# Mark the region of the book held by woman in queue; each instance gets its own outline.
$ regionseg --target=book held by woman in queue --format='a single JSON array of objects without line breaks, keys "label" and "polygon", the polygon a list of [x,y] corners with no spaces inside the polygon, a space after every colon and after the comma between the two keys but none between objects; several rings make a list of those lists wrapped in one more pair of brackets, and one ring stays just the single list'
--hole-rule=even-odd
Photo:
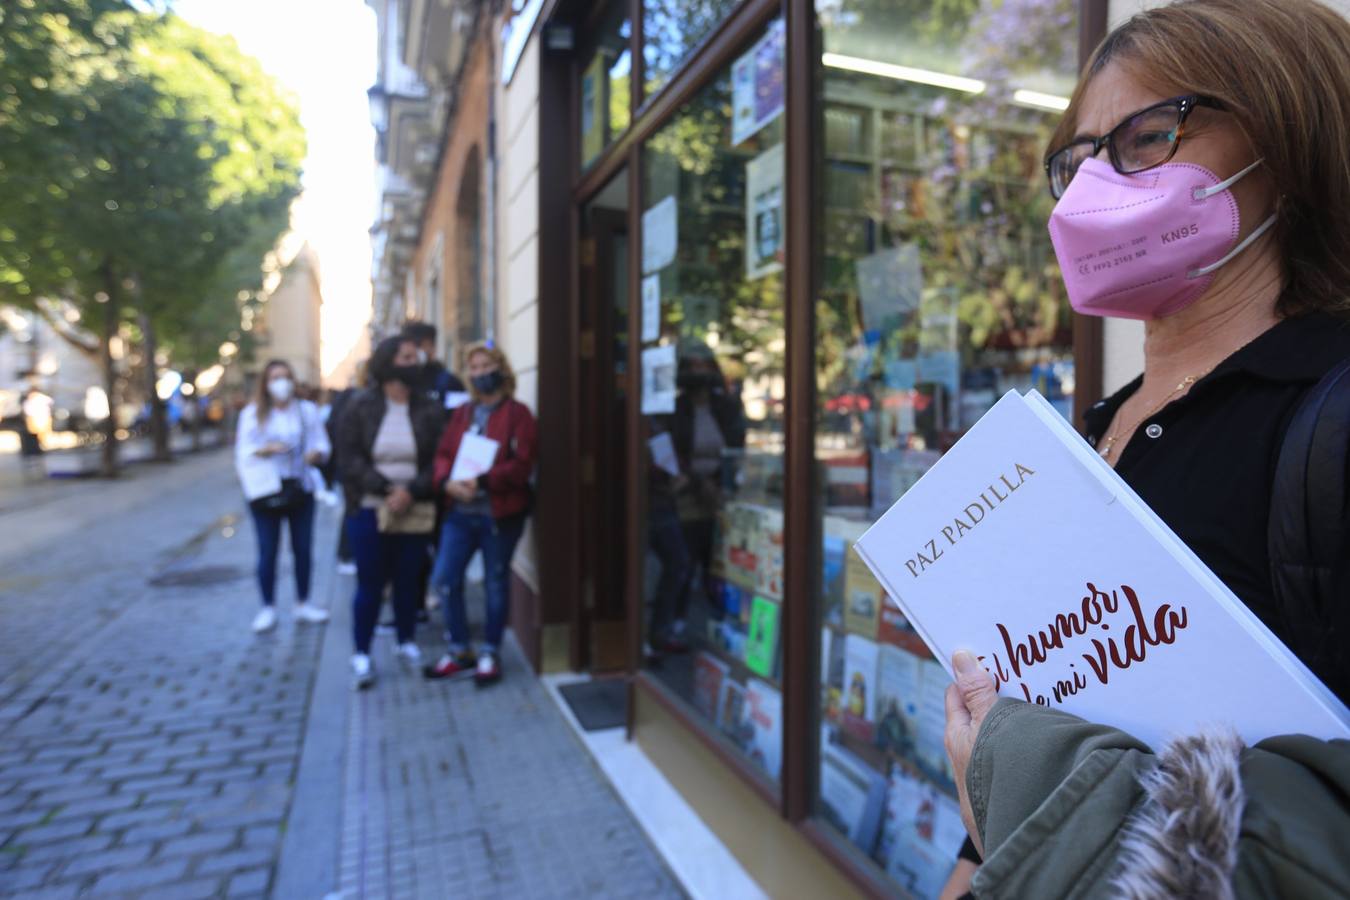
[{"label": "book held by woman in queue", "polygon": [[1153,746],[1204,727],[1231,726],[1249,743],[1279,734],[1302,733],[1325,739],[1350,737],[1350,712],[1152,511],[1038,393],[1008,393],[856,542],[855,549],[949,673],[954,651],[974,652],[994,678],[1000,695],[1043,704],[1130,732]]}]

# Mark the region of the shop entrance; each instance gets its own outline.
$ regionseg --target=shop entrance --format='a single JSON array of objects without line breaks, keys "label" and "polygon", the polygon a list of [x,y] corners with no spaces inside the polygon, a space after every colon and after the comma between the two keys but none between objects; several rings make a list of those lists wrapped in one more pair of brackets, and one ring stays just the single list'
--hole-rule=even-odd
[{"label": "shop entrance", "polygon": [[631,384],[627,363],[629,304],[628,176],[622,169],[581,210],[579,250],[580,495],[579,516],[581,527],[581,587],[575,627],[583,667],[598,671],[625,669],[628,665],[625,597],[627,472],[624,441],[627,430],[626,400]]}]

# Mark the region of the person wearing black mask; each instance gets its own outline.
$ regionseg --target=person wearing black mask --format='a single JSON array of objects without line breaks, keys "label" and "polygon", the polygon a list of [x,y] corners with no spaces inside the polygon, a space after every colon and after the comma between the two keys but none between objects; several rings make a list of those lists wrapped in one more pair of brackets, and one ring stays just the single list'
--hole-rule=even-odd
[{"label": "person wearing black mask", "polygon": [[[449,652],[423,672],[429,680],[472,675],[480,687],[501,678],[499,650],[509,615],[509,568],[532,503],[532,479],[537,453],[537,423],[526,406],[514,399],[515,378],[505,354],[495,346],[480,343],[469,348],[465,356],[474,401],[454,410],[436,452],[434,479],[449,506],[442,529],[432,582],[443,603]],[[464,574],[471,557],[482,549],[485,572],[486,614],[483,641],[476,655],[470,648],[464,593]],[[473,466],[457,466],[462,449],[475,443],[466,439],[474,435],[492,442]]]},{"label": "person wearing black mask", "polygon": [[416,344],[403,336],[383,340],[374,351],[367,367],[373,386],[352,398],[337,425],[340,473],[346,502],[346,526],[358,571],[353,615],[355,652],[351,664],[356,688],[366,688],[375,680],[369,652],[385,588],[392,582],[399,658],[408,665],[420,664],[421,654],[414,640],[415,616],[420,572],[436,521],[435,493],[432,478],[435,449],[444,422],[441,407],[413,389],[420,376]]},{"label": "person wearing black mask", "polygon": [[434,400],[443,408],[453,408],[468,399],[464,382],[446,367],[436,356],[438,331],[435,325],[419,321],[409,321],[404,324],[401,332],[402,336],[414,342],[417,348],[417,359],[420,370],[414,389]]}]

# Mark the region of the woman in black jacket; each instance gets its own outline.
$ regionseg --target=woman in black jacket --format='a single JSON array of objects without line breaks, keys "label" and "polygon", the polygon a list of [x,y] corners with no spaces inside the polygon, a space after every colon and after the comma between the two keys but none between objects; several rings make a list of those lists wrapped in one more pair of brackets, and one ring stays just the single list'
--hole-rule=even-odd
[{"label": "woman in black jacket", "polygon": [[346,528],[358,570],[353,616],[355,653],[351,661],[355,685],[359,690],[374,683],[370,646],[385,588],[392,582],[399,658],[410,665],[420,664],[420,652],[413,639],[421,562],[425,557],[435,523],[435,503],[432,474],[435,449],[443,424],[440,406],[413,390],[420,373],[416,346],[411,339],[396,337],[383,340],[372,354],[368,367],[373,386],[350,399],[337,425],[339,466],[346,504]]}]

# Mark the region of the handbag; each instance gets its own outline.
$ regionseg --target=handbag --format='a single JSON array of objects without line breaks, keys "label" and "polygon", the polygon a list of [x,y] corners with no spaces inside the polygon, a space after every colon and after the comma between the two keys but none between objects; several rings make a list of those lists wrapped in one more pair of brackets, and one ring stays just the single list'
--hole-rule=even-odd
[{"label": "handbag", "polygon": [[278,492],[254,499],[249,504],[251,509],[257,512],[276,514],[286,514],[298,510],[303,504],[308,495],[302,486],[299,479],[289,478],[281,480],[281,488]]},{"label": "handbag", "polygon": [[378,528],[379,532],[385,534],[429,534],[434,530],[437,516],[436,504],[431,501],[415,501],[403,514],[395,514],[385,505],[381,505],[377,510]]},{"label": "handbag", "polygon": [[[279,491],[253,499],[249,503],[251,509],[256,512],[278,515],[288,514],[301,508],[309,495],[299,478],[282,478]],[[303,406],[298,406],[297,411],[300,421],[300,441],[299,456],[304,460],[307,434],[307,426]]]}]

